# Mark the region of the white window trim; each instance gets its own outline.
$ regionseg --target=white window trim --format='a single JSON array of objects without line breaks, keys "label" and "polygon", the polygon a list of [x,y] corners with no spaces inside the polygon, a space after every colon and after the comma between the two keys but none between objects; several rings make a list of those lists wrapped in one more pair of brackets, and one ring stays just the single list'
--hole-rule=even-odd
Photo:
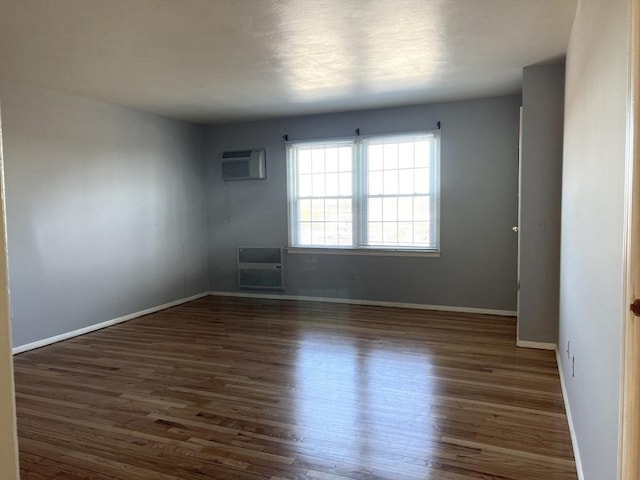
[{"label": "white window trim", "polygon": [[[325,247],[317,246],[294,246],[294,236],[292,219],[297,219],[297,213],[298,206],[295,200],[298,197],[296,177],[297,179],[297,163],[293,157],[289,152],[291,148],[306,145],[343,145],[353,147],[352,156],[352,186],[351,199],[353,200],[352,211],[352,226],[356,220],[355,205],[355,173],[354,168],[356,161],[355,154],[356,156],[356,137],[342,137],[344,138],[325,139],[297,142],[286,142],[286,157],[287,193],[288,215],[287,219],[288,239],[289,248],[304,249],[353,249],[353,246],[344,246],[346,247],[332,246]],[[356,246],[355,230],[355,225],[352,229],[352,244]]]},{"label": "white window trim", "polygon": [[293,254],[297,255],[301,254],[324,255],[351,255],[374,256],[416,257],[434,257],[436,258],[441,256],[441,251],[432,250],[379,248],[362,248],[346,247],[342,248],[334,247],[287,247],[285,251],[289,254]]},{"label": "white window trim", "polygon": [[[365,136],[299,141],[286,141],[287,211],[288,246],[285,251],[290,254],[370,255],[421,257],[440,257],[441,250],[440,241],[440,196],[441,130],[428,130],[423,131]],[[435,144],[436,149],[432,166],[434,171],[430,178],[431,218],[436,218],[436,225],[432,225],[431,235],[435,237],[436,248],[397,247],[383,246],[367,246],[362,244],[366,230],[366,215],[360,215],[362,207],[361,202],[366,196],[366,189],[361,183],[365,181],[367,173],[367,165],[363,158],[364,146],[369,139],[385,139],[390,140],[408,138],[418,136],[435,136],[439,139]],[[329,144],[353,146],[352,161],[352,229],[353,235],[352,246],[302,246],[294,245],[295,228],[291,219],[297,219],[297,206],[295,200],[297,196],[297,167],[296,162],[290,152],[294,146]]]}]

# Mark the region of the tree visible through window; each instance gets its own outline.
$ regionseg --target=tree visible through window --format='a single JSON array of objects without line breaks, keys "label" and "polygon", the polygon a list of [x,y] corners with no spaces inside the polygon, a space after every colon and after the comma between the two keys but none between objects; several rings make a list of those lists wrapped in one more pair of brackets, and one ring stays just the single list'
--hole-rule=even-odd
[{"label": "tree visible through window", "polygon": [[345,140],[294,143],[288,144],[289,210],[290,245],[294,247],[329,248],[354,248],[437,251],[439,247],[438,235],[439,131],[414,134],[361,138]]}]

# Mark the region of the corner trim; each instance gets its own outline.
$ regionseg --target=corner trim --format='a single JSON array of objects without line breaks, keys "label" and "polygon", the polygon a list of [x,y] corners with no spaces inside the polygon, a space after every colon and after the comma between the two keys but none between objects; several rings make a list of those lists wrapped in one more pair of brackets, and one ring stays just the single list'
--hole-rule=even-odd
[{"label": "corner trim", "polygon": [[193,296],[184,298],[140,311],[86,327],[33,342],[12,348],[12,354],[14,355],[55,343],[98,330],[139,317],[153,313],[185,303],[207,296],[207,291]]},{"label": "corner trim", "polygon": [[482,314],[509,317],[516,317],[515,311],[452,306],[432,305],[412,303],[380,301],[342,298],[288,295],[236,292],[210,291],[209,294],[213,296],[220,296],[267,299],[303,301],[344,304],[376,306],[441,311]]},{"label": "corner trim", "polygon": [[546,350],[556,351],[558,346],[554,343],[537,342],[520,340],[518,338],[516,345],[519,347],[535,349]]},{"label": "corner trim", "polygon": [[578,479],[583,480],[585,479],[579,449],[576,433],[572,416],[565,382],[560,354],[556,347],[555,353],[561,386],[563,400],[571,438]]}]

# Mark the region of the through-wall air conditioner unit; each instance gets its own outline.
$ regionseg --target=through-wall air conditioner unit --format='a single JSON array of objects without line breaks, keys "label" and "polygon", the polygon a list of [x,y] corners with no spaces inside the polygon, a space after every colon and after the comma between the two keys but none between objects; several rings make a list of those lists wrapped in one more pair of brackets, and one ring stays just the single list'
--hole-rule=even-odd
[{"label": "through-wall air conditioner unit", "polygon": [[283,247],[238,247],[237,253],[238,281],[239,288],[279,290],[284,289]]},{"label": "through-wall air conditioner unit", "polygon": [[252,149],[254,150],[231,151],[222,152],[222,177],[224,181],[243,180],[249,180],[262,179],[266,178],[266,153],[265,149]]}]

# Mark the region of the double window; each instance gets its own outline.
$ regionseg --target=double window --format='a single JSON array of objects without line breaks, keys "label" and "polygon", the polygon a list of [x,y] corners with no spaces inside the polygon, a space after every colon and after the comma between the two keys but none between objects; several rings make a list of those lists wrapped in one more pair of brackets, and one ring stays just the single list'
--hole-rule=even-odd
[{"label": "double window", "polygon": [[289,241],[291,247],[402,250],[437,252],[439,247],[439,131],[349,139],[293,143],[288,144]]}]

